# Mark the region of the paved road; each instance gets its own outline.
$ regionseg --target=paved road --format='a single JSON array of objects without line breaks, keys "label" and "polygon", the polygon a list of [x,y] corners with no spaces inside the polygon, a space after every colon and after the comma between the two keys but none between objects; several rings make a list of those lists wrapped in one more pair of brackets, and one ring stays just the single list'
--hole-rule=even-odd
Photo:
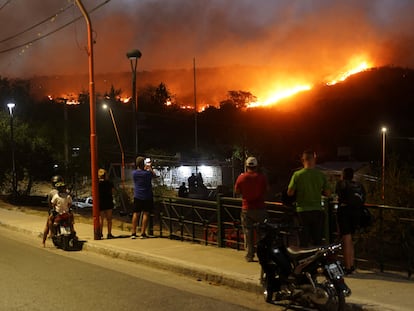
[{"label": "paved road", "polygon": [[85,310],[89,311],[100,310],[213,310],[281,310],[277,307],[265,304],[261,296],[233,290],[199,281],[177,276],[168,272],[143,267],[137,264],[111,258],[88,252],[66,252],[50,247],[44,249],[40,247],[38,239],[0,228],[0,291],[1,295],[0,310],[62,310]]}]

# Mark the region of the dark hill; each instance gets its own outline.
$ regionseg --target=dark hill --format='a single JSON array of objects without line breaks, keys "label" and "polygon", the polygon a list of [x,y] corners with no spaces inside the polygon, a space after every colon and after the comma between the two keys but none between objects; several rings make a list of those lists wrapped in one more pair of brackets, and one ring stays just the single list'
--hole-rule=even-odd
[{"label": "dark hill", "polygon": [[394,152],[407,159],[413,152],[412,136],[414,139],[414,127],[412,119],[414,110],[414,70],[405,68],[387,67],[380,67],[356,74],[341,83],[332,86],[322,85],[285,101],[271,109],[258,109],[248,112],[251,125],[257,133],[253,136],[261,138],[252,141],[264,140],[268,143],[256,148],[269,151],[269,144],[279,146],[279,153],[297,154],[304,148],[313,148],[319,151],[324,158],[331,160],[337,158],[337,147],[349,147],[352,151],[351,158],[362,160],[379,160],[381,156],[381,135],[380,130],[382,126],[387,126],[389,130],[387,141],[389,152]]}]

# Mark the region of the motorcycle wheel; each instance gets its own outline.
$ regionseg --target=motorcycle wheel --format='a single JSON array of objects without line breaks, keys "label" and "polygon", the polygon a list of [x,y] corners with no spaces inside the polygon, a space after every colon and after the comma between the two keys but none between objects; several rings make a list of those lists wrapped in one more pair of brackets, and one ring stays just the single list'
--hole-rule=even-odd
[{"label": "motorcycle wheel", "polygon": [[318,284],[321,288],[323,290],[328,294],[328,297],[326,303],[322,304],[317,304],[316,306],[318,310],[323,311],[344,311],[345,309],[345,296],[343,292],[341,291],[337,291],[335,288],[328,285],[322,284]]},{"label": "motorcycle wheel", "polygon": [[55,247],[59,248],[59,244],[58,237],[54,236],[52,237],[52,241]]},{"label": "motorcycle wheel", "polygon": [[62,240],[62,249],[66,251],[69,250],[70,246],[70,238],[68,236],[64,236]]}]

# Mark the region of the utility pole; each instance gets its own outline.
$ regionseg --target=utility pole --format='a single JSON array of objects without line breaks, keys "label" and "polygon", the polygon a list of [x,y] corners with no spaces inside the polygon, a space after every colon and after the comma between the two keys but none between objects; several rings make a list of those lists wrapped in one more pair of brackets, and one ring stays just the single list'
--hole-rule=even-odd
[{"label": "utility pole", "polygon": [[93,204],[92,211],[93,215],[94,239],[97,240],[101,239],[101,234],[99,218],[99,190],[98,183],[97,148],[96,121],[95,85],[94,80],[94,68],[93,45],[93,37],[91,21],[88,13],[83,5],[82,0],[75,0],[86,21],[88,34],[88,47],[87,51],[88,55],[89,71],[89,93],[90,115],[90,142],[91,164],[92,193]]}]

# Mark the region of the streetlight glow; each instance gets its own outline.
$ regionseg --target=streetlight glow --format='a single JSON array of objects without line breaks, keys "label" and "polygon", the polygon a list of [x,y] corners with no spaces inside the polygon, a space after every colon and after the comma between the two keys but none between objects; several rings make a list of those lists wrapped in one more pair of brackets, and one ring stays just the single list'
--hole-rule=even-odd
[{"label": "streetlight glow", "polygon": [[13,110],[15,107],[15,103],[8,103],[7,106],[9,110],[10,115],[13,115]]},{"label": "streetlight glow", "polygon": [[387,128],[386,127],[382,127],[381,130],[382,133],[386,133],[387,132]]}]

